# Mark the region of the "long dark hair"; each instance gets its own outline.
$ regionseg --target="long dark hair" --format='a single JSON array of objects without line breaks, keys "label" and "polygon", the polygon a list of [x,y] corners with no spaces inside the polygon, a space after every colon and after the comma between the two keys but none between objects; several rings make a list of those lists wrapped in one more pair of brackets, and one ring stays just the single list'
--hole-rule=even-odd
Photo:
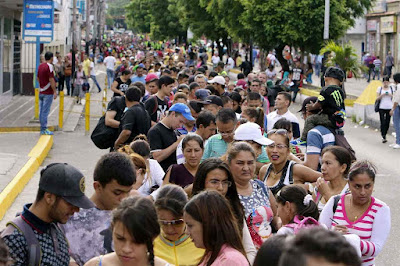
[{"label": "long dark hair", "polygon": [[225,196],[230,204],[232,208],[234,215],[237,220],[240,233],[242,233],[243,227],[243,223],[245,215],[244,212],[243,207],[240,201],[234,180],[232,175],[227,164],[218,158],[208,158],[200,164],[196,174],[195,179],[193,184],[192,195],[195,195],[205,190],[205,183],[208,173],[215,169],[219,169],[226,172],[228,179],[232,184],[228,189]]},{"label": "long dark hair", "polygon": [[318,207],[312,199],[307,205],[304,203],[304,199],[308,194],[305,189],[299,186],[295,185],[290,185],[282,188],[278,193],[276,197],[277,203],[283,204],[287,201],[295,204],[296,208],[296,214],[305,217],[311,217],[318,221],[319,215]]},{"label": "long dark hair", "polygon": [[176,185],[170,184],[163,187],[159,189],[159,192],[157,196],[157,200],[155,202],[155,206],[157,210],[165,210],[171,212],[175,219],[181,219],[183,216],[183,211],[185,204],[189,201],[185,192],[181,187]]},{"label": "long dark hair", "polygon": [[149,254],[148,258],[150,266],[154,266],[154,258],[153,241],[160,233],[160,227],[157,216],[156,210],[151,200],[139,196],[124,199],[118,207],[113,211],[112,220],[112,227],[114,227],[117,222],[121,222],[126,228],[136,244],[146,244]]},{"label": "long dark hair", "polygon": [[215,191],[204,191],[192,198],[186,205],[184,211],[194,219],[202,224],[203,234],[203,243],[206,251],[200,262],[201,263],[209,256],[209,258],[206,264],[208,266],[212,264],[218,256],[223,245],[227,245],[239,251],[246,257],[246,254],[242,242],[237,223],[227,199],[219,193]]}]

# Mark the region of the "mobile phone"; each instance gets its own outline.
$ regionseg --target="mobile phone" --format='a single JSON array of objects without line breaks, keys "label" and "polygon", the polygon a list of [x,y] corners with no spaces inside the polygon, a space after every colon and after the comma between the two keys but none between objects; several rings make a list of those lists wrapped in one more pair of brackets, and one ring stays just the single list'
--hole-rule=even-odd
[{"label": "mobile phone", "polygon": [[388,92],[385,92],[385,94],[388,94]]}]

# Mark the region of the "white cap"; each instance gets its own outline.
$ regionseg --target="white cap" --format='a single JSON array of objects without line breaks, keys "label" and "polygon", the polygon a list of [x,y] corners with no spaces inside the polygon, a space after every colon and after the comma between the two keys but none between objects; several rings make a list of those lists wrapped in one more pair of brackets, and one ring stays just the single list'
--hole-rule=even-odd
[{"label": "white cap", "polygon": [[216,76],[211,80],[208,81],[208,83],[217,83],[221,85],[224,85],[225,83],[226,82],[224,77],[222,76],[218,76],[220,75]]},{"label": "white cap", "polygon": [[235,130],[234,139],[234,140],[243,141],[253,141],[261,145],[265,146],[270,145],[274,143],[275,142],[267,138],[262,135],[261,127],[257,124],[252,122],[248,122],[241,125]]}]

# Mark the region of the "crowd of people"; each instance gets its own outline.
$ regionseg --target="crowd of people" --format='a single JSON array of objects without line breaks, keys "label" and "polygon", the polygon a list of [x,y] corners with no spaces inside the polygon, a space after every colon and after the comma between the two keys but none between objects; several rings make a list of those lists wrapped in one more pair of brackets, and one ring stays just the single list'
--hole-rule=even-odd
[{"label": "crowd of people", "polygon": [[[239,80],[233,84],[227,74],[232,69],[220,61],[208,67],[205,51],[194,47],[159,50],[150,45],[137,47],[105,46],[102,57],[107,68],[108,85],[115,94],[91,136],[97,147],[111,150],[98,160],[93,175],[94,193],[89,198],[85,196],[85,179],[79,170],[66,163],[50,164],[41,171],[38,193],[34,203],[23,206],[23,210],[2,232],[0,244],[0,262],[18,265],[265,265],[372,265],[383,248],[391,227],[390,208],[373,194],[377,169],[371,162],[357,159],[342,130],[345,119],[344,93],[341,87],[344,80],[344,72],[336,67],[328,68],[324,73],[325,86],[318,97],[309,97],[302,102],[301,115],[305,120],[303,130],[296,115],[289,110],[298,90],[288,90],[270,66],[266,72],[237,74]],[[292,86],[297,86],[304,76],[296,61],[291,76]]]}]

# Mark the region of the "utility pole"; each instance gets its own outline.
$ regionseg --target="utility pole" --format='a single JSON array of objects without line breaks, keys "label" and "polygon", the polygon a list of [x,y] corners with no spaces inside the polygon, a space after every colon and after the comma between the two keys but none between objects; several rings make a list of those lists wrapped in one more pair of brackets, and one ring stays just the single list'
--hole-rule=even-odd
[{"label": "utility pole", "polygon": [[86,40],[85,47],[85,52],[88,56],[89,54],[89,49],[90,35],[89,37],[90,31],[90,0],[86,0],[86,35],[85,42]]},{"label": "utility pole", "polygon": [[329,33],[330,15],[330,0],[325,0],[325,8],[324,25],[324,40],[328,40],[329,38]]},{"label": "utility pole", "polygon": [[77,43],[76,45],[77,40],[76,36],[77,30],[77,21],[76,23],[77,15],[76,13],[77,9],[77,0],[73,0],[73,12],[72,31],[72,73],[76,72],[75,71],[76,65],[75,58],[76,60],[76,51]]}]

